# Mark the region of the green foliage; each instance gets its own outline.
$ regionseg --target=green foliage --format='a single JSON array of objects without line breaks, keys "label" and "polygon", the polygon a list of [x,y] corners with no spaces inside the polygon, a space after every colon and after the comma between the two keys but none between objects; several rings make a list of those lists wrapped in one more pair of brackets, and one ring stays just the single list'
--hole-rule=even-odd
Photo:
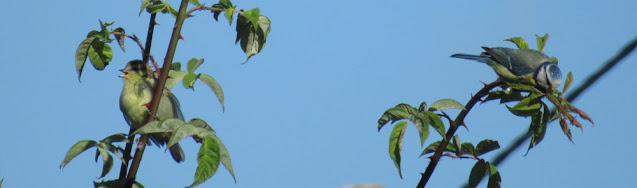
[{"label": "green foliage", "polygon": [[[457,135],[452,140],[453,144],[448,144],[443,151],[443,155],[454,158],[469,158],[476,159],[480,156],[496,149],[500,147],[497,141],[486,139],[478,143],[477,148],[471,143],[467,142],[461,143]],[[440,145],[442,141],[438,141],[431,144],[424,149],[420,156],[423,156],[435,152]]]},{"label": "green foliage", "polygon": [[65,167],[69,162],[80,154],[87,150],[91,148],[96,147],[96,163],[99,156],[101,155],[103,160],[103,167],[101,175],[98,178],[104,177],[112,168],[113,164],[113,158],[110,154],[115,154],[121,161],[125,163],[122,156],[121,151],[112,143],[123,142],[127,143],[129,142],[126,138],[126,134],[119,133],[107,137],[102,140],[98,141],[88,140],[82,140],[73,145],[68,151],[61,164],[60,165],[61,169]]},{"label": "green foliage", "polygon": [[472,187],[477,187],[480,182],[481,178],[487,174],[488,171],[489,177],[489,181],[487,187],[490,188],[499,188],[501,183],[501,178],[499,173],[496,167],[483,159],[479,159],[474,166],[471,171],[468,182],[468,186],[474,188]]},{"label": "green foliage", "polygon": [[392,131],[389,138],[389,154],[398,169],[399,175],[402,178],[400,163],[401,157],[401,151],[406,128],[408,123],[411,122],[416,128],[420,138],[421,148],[429,135],[429,126],[433,127],[441,136],[445,140],[445,127],[439,114],[437,114],[433,111],[440,111],[446,109],[464,109],[464,107],[457,101],[450,99],[443,99],[433,103],[431,107],[427,110],[427,106],[426,102],[422,102],[418,108],[412,107],[411,105],[402,103],[385,111],[378,121],[378,130],[380,131],[382,127],[391,121],[392,124],[397,122]]}]

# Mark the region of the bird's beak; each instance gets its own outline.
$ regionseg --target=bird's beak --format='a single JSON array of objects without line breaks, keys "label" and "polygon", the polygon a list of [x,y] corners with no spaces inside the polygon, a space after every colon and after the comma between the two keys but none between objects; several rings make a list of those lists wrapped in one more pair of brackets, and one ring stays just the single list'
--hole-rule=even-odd
[{"label": "bird's beak", "polygon": [[120,75],[118,76],[123,78],[124,77],[129,73],[123,69],[118,70],[124,73],[123,75]]}]

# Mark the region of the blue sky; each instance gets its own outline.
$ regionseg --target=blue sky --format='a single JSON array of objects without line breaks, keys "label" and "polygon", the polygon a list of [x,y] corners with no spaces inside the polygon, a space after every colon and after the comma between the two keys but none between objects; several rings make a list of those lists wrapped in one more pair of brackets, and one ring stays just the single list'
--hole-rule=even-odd
[{"label": "blue sky", "polygon": [[[273,21],[266,48],[243,66],[245,55],[234,43],[235,31],[222,19],[216,23],[208,12],[197,12],[195,17],[187,20],[182,33],[186,40],[180,41],[174,60],[184,62],[193,57],[207,59],[198,70],[213,75],[225,90],[226,112],[222,111],[212,92],[203,84],[196,85],[196,93],[177,86],[173,91],[179,98],[186,118],[200,117],[208,121],[229,149],[237,178],[237,185],[223,167],[201,187],[337,187],[349,184],[376,183],[389,187],[415,187],[429,160],[417,156],[422,152],[415,129],[410,125],[403,146],[403,180],[399,176],[387,152],[390,127],[377,132],[377,120],[386,109],[402,102],[415,105],[449,97],[464,103],[483,86],[479,81],[491,82],[497,77],[487,65],[448,57],[454,53],[481,53],[481,46],[515,46],[501,40],[516,36],[525,37],[535,49],[534,34],[551,34],[544,53],[558,57],[563,73],[574,72],[574,87],[637,35],[635,2],[541,1],[290,1],[234,0],[234,4],[244,9],[258,8]],[[90,187],[101,171],[101,163],[94,163],[94,150],[79,156],[61,171],[58,166],[70,146],[82,139],[98,140],[117,132],[129,132],[118,106],[118,99],[122,85],[118,70],[130,60],[141,57],[138,48],[128,39],[125,53],[112,43],[115,54],[110,66],[100,72],[87,65],[80,84],[74,67],[74,51],[90,30],[99,29],[98,20],[115,21],[115,25],[144,39],[149,14],[138,15],[140,3],[136,1],[62,1],[37,1],[26,5],[19,1],[5,1],[6,16],[0,17],[0,35],[4,36],[0,49],[4,62],[0,74],[5,76],[1,98],[5,99],[0,118],[4,121],[3,135],[0,140],[4,152],[0,153],[0,175],[6,187]],[[636,56],[630,55],[573,103],[592,116],[597,125],[585,124],[583,132],[572,126],[575,145],[565,137],[556,123],[550,124],[544,141],[525,156],[526,148],[519,149],[499,168],[503,187],[625,187],[634,183],[636,128],[631,118],[635,114]],[[527,130],[530,120],[510,114],[503,105],[492,102],[476,106],[466,119],[469,130],[459,129],[460,140],[476,143],[483,139],[495,139],[504,148],[516,137]],[[137,179],[148,187],[183,187],[193,182],[198,144],[189,139],[181,142],[187,156],[186,163],[176,164],[164,150],[153,146],[146,150]],[[443,158],[430,181],[430,187],[457,187],[466,181],[474,161]],[[159,15],[152,55],[161,60],[164,56],[174,19],[167,15]],[[105,179],[117,178],[117,165]],[[426,144],[441,138],[432,135]],[[489,160],[498,152],[484,156]]]}]

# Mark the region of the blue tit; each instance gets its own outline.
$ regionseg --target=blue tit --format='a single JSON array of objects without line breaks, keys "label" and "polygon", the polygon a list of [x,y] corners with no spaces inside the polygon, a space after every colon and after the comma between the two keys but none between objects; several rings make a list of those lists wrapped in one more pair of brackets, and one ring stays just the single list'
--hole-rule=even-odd
[{"label": "blue tit", "polygon": [[[119,76],[123,78],[124,83],[120,98],[120,107],[125,119],[130,126],[137,129],[145,125],[145,121],[149,113],[148,105],[152,98],[153,93],[155,89],[156,82],[154,78],[148,76],[147,64],[140,60],[133,60],[128,63],[125,68],[120,70],[125,74]],[[180,109],[180,105],[176,97],[168,89],[164,89],[156,115],[157,119],[162,120],[173,118],[177,118],[183,120],[183,115]],[[180,162],[185,160],[185,154],[178,143],[169,148],[171,155],[175,161]],[[151,134],[150,138],[152,142],[159,146],[166,144],[170,138],[170,134],[165,133],[159,134]]]},{"label": "blue tit", "polygon": [[548,56],[543,53],[536,50],[528,49],[517,49],[501,47],[496,47],[492,48],[486,47],[481,47],[486,51],[479,55],[453,54],[451,57],[467,59],[485,63],[490,66],[503,81],[510,83],[519,83],[532,85],[544,92],[549,92],[558,87],[561,83],[561,72],[557,65],[557,63],[552,61]]}]

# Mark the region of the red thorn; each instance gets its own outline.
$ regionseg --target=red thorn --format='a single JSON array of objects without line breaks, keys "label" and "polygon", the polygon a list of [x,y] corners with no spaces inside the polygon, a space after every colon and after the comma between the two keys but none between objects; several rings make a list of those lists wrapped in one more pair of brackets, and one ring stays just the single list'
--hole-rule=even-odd
[{"label": "red thorn", "polygon": [[184,41],[185,42],[186,42],[185,39],[181,34],[180,32],[179,39],[180,39]]},{"label": "red thorn", "polygon": [[480,81],[485,87],[489,84],[484,83],[486,82]]},{"label": "red thorn", "polygon": [[157,22],[154,22],[154,25],[161,25]]},{"label": "red thorn", "polygon": [[463,122],[459,125],[465,127],[466,130],[469,131],[467,126],[466,126],[465,122]]},{"label": "red thorn", "polygon": [[140,106],[146,106],[144,107],[150,108],[151,104],[151,102],[147,102],[149,103],[146,103]]}]

